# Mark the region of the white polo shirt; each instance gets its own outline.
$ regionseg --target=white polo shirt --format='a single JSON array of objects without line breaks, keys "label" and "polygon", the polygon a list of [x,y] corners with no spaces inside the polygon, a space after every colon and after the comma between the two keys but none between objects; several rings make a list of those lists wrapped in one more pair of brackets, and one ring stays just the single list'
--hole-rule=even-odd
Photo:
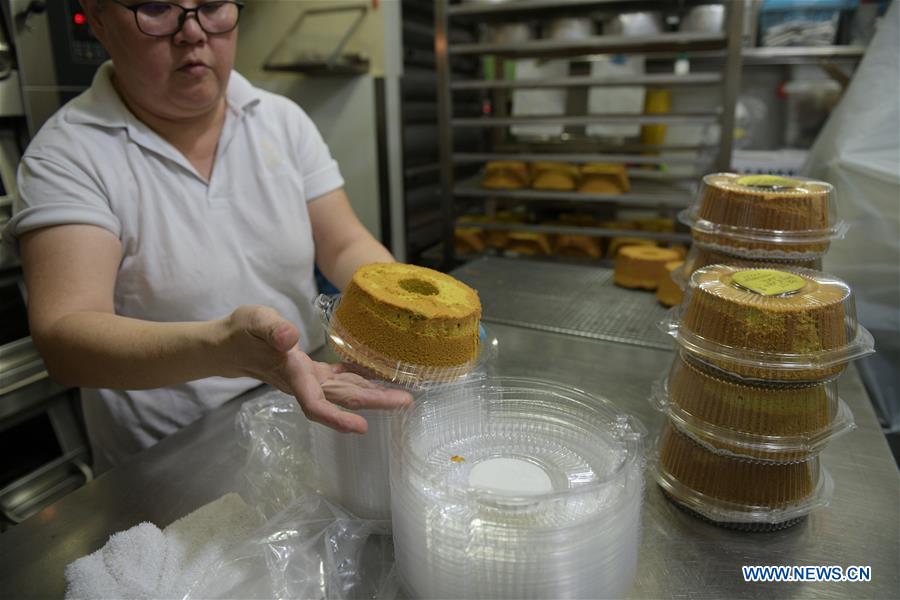
[{"label": "white polo shirt", "polygon": [[[180,152],[135,117],[122,102],[111,83],[112,63],[100,67],[90,89],[61,108],[32,140],[19,167],[18,183],[21,206],[7,226],[4,238],[15,238],[30,230],[62,224],[88,224],[106,228],[120,239],[124,250],[114,289],[115,310],[118,315],[153,321],[202,321],[223,317],[243,303],[271,306],[301,329],[301,346],[308,352],[321,345],[323,337],[311,304],[317,292],[313,274],[315,257],[307,202],[344,185],[337,166],[311,119],[291,100],[256,88],[235,71],[231,74],[226,94],[228,108],[210,181],[206,181]],[[97,465],[102,469],[154,443],[259,383],[251,379],[210,378],[163,389],[141,391],[83,390],[85,413]]]}]

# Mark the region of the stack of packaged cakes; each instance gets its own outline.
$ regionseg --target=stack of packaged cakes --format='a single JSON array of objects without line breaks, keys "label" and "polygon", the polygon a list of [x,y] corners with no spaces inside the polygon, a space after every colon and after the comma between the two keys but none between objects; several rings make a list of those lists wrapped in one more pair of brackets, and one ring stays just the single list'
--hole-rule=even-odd
[{"label": "stack of packaged cakes", "polygon": [[793,525],[816,508],[828,504],[834,486],[818,455],[833,438],[853,428],[853,416],[838,395],[837,378],[851,361],[874,352],[872,336],[857,322],[853,292],[843,281],[800,265],[817,265],[831,240],[842,234],[843,227],[835,223],[832,187],[826,183],[759,176],[748,178],[727,174],[705,176],[697,205],[688,211],[696,243],[685,267],[687,278],[682,304],[671,311],[661,326],[679,342],[669,373],[654,387],[653,401],[668,416],[659,439],[655,477],[667,496],[682,508],[716,524],[746,530],[775,530]]},{"label": "stack of packaged cakes", "polygon": [[846,225],[837,219],[834,189],[829,183],[815,180],[767,175],[742,175],[731,173],[716,173],[703,176],[696,202],[678,216],[680,220],[691,227],[693,244],[681,271],[672,275],[684,288],[693,271],[710,264],[727,264],[752,267],[766,265],[793,266],[820,270],[822,257],[827,251],[832,240],[842,238],[846,231]]}]

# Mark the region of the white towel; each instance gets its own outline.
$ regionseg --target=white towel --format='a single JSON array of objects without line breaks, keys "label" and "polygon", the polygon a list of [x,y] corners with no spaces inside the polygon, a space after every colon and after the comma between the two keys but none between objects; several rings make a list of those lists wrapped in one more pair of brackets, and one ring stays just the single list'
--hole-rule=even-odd
[{"label": "white towel", "polygon": [[163,530],[152,524],[145,522],[111,536],[106,545],[99,550],[68,565],[65,574],[67,583],[66,598],[182,598],[207,569],[222,557],[226,549],[245,538],[259,525],[259,519],[255,512],[246,505],[239,495],[230,493],[174,522]]}]

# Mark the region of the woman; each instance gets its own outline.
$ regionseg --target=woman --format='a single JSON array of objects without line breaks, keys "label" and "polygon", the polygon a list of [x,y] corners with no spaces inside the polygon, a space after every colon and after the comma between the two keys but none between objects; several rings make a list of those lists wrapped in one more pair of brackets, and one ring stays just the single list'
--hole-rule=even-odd
[{"label": "woman", "polygon": [[380,388],[334,366],[312,361],[302,349],[312,350],[321,336],[310,304],[315,294],[314,263],[340,288],[360,264],[393,260],[389,252],[364,229],[350,207],[336,163],[309,118],[291,101],[255,88],[233,69],[241,4],[236,2],[191,2],[184,4],[107,0],[81,0],[92,29],[112,58],[98,70],[91,88],[64,107],[46,123],[27,149],[19,169],[20,209],[7,226],[8,236],[18,242],[26,283],[31,334],[54,380],[83,389],[85,415],[97,465],[102,471],[263,381],[295,396],[307,417],[345,432],[365,432],[365,419],[338,407],[394,408],[411,400],[406,393]]}]

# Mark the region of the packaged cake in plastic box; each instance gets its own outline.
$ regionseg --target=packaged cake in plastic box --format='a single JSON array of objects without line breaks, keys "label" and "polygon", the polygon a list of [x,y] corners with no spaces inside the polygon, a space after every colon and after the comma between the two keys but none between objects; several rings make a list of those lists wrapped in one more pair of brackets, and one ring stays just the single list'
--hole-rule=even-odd
[{"label": "packaged cake in plastic box", "polygon": [[698,270],[692,275],[682,304],[672,310],[660,326],[694,357],[736,376],[765,381],[820,381],[840,374],[849,362],[874,352],[874,341],[868,331],[858,324],[853,293],[845,282],[823,273],[802,269],[754,269],[725,265],[713,265]]},{"label": "packaged cake in plastic box", "polygon": [[732,378],[691,358],[686,351],[677,352],[667,376],[653,386],[652,401],[685,434],[712,451],[728,455],[782,463],[806,460],[819,452],[834,438],[851,430],[854,426],[853,416],[846,404],[838,397],[836,381],[796,384],[754,383]]},{"label": "packaged cake in plastic box", "polygon": [[833,481],[816,456],[805,461],[782,464],[742,459],[712,452],[681,432],[667,420],[658,440],[658,457],[653,469],[655,479],[668,498],[687,511],[719,526],[747,531],[772,531],[792,526],[814,510],[827,505],[833,494]]},{"label": "packaged cake in plastic box", "polygon": [[680,220],[690,226],[694,240],[728,253],[757,258],[777,258],[820,257],[827,251],[831,241],[843,237],[846,231],[845,223],[837,219],[835,189],[827,182],[801,178],[769,175],[742,175],[731,173],[714,173],[703,177],[697,199],[694,204],[679,215]]}]

